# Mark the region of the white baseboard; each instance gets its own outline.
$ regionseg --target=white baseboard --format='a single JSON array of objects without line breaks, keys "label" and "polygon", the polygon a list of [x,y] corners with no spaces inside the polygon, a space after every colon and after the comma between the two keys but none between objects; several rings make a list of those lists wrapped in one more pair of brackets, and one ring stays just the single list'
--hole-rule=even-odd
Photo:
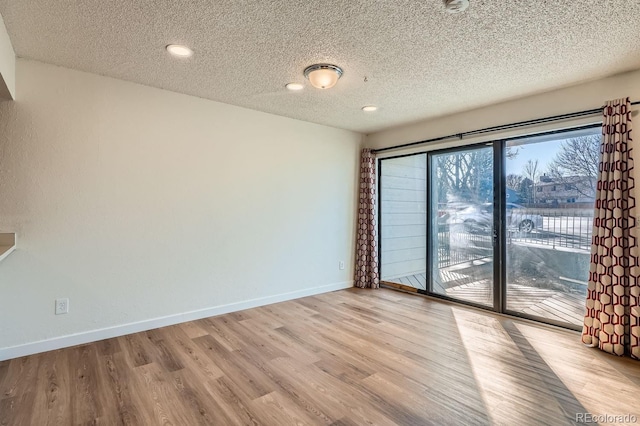
[{"label": "white baseboard", "polygon": [[131,323],[77,333],[5,348],[0,348],[0,361],[68,347],[153,329],[242,310],[271,304],[353,287],[353,281],[347,281],[270,296],[218,306]]}]

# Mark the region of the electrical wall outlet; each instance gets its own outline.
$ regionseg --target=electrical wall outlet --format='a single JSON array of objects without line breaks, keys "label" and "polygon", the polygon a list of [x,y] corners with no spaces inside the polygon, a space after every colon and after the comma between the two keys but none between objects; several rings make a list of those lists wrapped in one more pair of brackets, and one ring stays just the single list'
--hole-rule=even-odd
[{"label": "electrical wall outlet", "polygon": [[69,300],[70,299],[66,298],[55,299],[55,314],[58,315],[63,314],[67,314],[69,311]]},{"label": "electrical wall outlet", "polygon": [[343,261],[339,261],[339,268],[340,270],[344,270],[345,268],[345,262]]}]

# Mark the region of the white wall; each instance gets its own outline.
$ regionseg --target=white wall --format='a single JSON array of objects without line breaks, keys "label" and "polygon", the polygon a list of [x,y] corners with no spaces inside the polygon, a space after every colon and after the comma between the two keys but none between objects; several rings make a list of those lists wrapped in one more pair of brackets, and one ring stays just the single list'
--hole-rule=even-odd
[{"label": "white wall", "polygon": [[[285,118],[27,60],[17,60],[19,101],[0,103],[0,230],[18,232],[18,249],[0,264],[0,359],[19,354],[53,347],[58,344],[7,348],[78,333],[174,315],[159,322],[145,323],[141,328],[344,287],[352,285],[357,172],[360,134]],[[63,340],[60,345],[138,329],[129,327]],[[70,297],[70,314],[54,316],[54,298]],[[338,270],[339,260],[347,261],[345,270]],[[217,308],[184,316],[184,312]]]},{"label": "white wall", "polygon": [[15,64],[16,60],[14,51],[2,17],[0,14],[0,101],[15,99]]},{"label": "white wall", "polygon": [[[633,102],[640,100],[640,70],[631,72],[558,90],[447,116],[393,128],[368,135],[365,140],[365,147],[380,148],[445,136],[488,127],[602,107],[607,100],[629,96]],[[499,133],[501,137],[523,134],[577,124],[593,123],[595,118],[591,117],[504,132]],[[454,140],[444,143],[440,142],[403,152],[417,151],[458,145],[465,143],[483,140],[489,140],[497,135],[493,134],[467,139],[463,142]],[[394,151],[391,155],[396,155],[402,151]]]}]

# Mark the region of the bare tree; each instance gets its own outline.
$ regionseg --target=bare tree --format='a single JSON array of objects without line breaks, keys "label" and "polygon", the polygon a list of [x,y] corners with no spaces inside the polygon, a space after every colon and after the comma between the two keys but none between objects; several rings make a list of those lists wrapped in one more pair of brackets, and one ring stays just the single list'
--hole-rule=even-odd
[{"label": "bare tree", "polygon": [[[449,202],[468,202],[475,203],[488,202],[493,199],[493,150],[476,150],[464,151],[438,156],[434,167],[438,178],[437,194],[439,200],[445,200]],[[515,159],[519,153],[519,147],[508,147],[505,154],[508,159]]]},{"label": "bare tree", "polygon": [[532,191],[531,191],[533,203],[537,202],[536,201],[536,179],[538,176],[538,171],[539,163],[538,159],[532,160],[530,158],[524,166],[523,171],[526,177],[532,181]]},{"label": "bare tree", "polygon": [[473,150],[439,156],[436,163],[436,171],[438,179],[438,199],[447,201],[462,200],[473,202],[484,202],[492,198],[493,188],[493,156],[491,151],[479,151]]},{"label": "bare tree", "polygon": [[553,179],[578,192],[583,196],[592,197],[595,195],[595,186],[600,158],[600,153],[601,135],[590,135],[588,136],[573,138],[563,142],[560,150],[548,167],[549,173]]},{"label": "bare tree", "polygon": [[507,188],[513,189],[515,191],[519,191],[521,187],[521,184],[523,180],[523,176],[522,175],[514,174],[509,174],[506,178],[506,184]]}]

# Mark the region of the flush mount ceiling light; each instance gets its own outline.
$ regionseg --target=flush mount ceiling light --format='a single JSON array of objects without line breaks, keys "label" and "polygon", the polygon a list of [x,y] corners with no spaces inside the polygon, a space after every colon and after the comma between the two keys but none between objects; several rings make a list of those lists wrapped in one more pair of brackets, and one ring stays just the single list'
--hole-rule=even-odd
[{"label": "flush mount ceiling light", "polygon": [[304,88],[303,84],[297,83],[289,83],[285,85],[286,88],[291,91],[298,91],[303,89]]},{"label": "flush mount ceiling light", "polygon": [[362,111],[367,112],[373,112],[377,110],[378,108],[376,106],[370,105],[368,106],[366,106],[362,107]]},{"label": "flush mount ceiling light", "polygon": [[450,13],[455,14],[460,13],[466,10],[469,6],[469,0],[445,0],[445,4],[446,10]]},{"label": "flush mount ceiling light", "polygon": [[342,75],[343,71],[340,67],[329,64],[316,64],[308,67],[304,70],[304,75],[314,87],[321,89],[328,89],[334,86]]},{"label": "flush mount ceiling light", "polygon": [[166,46],[166,50],[172,55],[176,57],[185,58],[191,57],[193,55],[193,51],[188,47],[183,45],[171,44]]}]

